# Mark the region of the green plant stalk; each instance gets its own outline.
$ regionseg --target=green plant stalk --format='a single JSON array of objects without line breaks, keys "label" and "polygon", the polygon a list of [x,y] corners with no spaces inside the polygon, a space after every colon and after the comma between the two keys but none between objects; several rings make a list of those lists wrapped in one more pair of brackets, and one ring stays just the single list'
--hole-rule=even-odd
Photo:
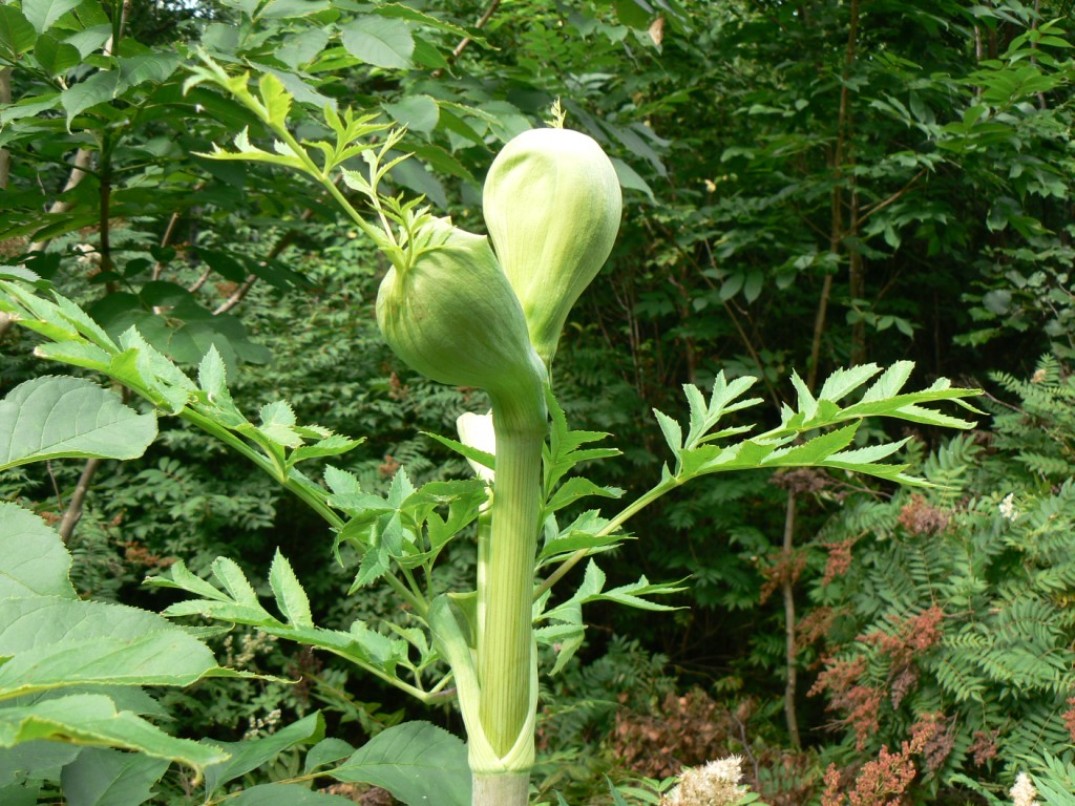
[{"label": "green plant stalk", "polygon": [[483,738],[498,761],[491,767],[472,768],[475,806],[525,806],[533,757],[533,731],[536,687],[532,603],[541,502],[542,452],[547,422],[543,390],[538,386],[530,390],[513,389],[511,395],[491,396],[496,444],[496,469],[491,508],[491,523],[487,539],[480,526],[477,653],[476,668],[480,691],[477,713]]},{"label": "green plant stalk", "polygon": [[540,506],[541,460],[545,423],[498,423],[498,407],[494,405],[494,425],[496,433],[496,471],[491,533],[483,591],[479,591],[479,609],[484,619],[479,628],[478,665],[481,688],[481,721],[492,747],[502,757],[514,746],[528,715],[530,696],[528,689],[533,648],[532,603]]},{"label": "green plant stalk", "polygon": [[477,806],[524,806],[528,803],[529,785],[529,772],[521,772],[490,776],[475,776],[473,780],[472,797],[472,805]]},{"label": "green plant stalk", "polygon": [[485,608],[487,601],[487,590],[488,566],[492,536],[492,515],[490,509],[487,505],[483,510],[480,510],[477,523],[477,559],[476,582],[477,596],[476,617],[478,625],[485,625]]}]

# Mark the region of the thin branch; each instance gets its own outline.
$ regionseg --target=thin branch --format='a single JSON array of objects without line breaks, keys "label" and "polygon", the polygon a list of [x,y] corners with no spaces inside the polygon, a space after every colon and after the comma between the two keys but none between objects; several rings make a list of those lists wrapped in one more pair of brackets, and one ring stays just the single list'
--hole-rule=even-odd
[{"label": "thin branch", "polygon": [[[859,0],[851,0],[849,26],[842,76],[839,108],[836,129],[836,140],[833,155],[834,184],[832,194],[830,249],[832,254],[837,255],[845,233],[843,227],[843,165],[850,122],[850,95],[849,82],[856,55],[856,48],[859,24]],[[818,303],[811,343],[811,355],[807,378],[807,387],[814,388],[819,372],[821,343],[826,323],[828,306],[830,302],[833,282],[832,274],[826,274]]]},{"label": "thin branch", "polygon": [[[160,244],[161,249],[169,245],[175,229],[180,217],[180,211],[175,211],[171,216],[161,239]],[[163,271],[164,266],[161,261],[157,261],[152,270],[151,276],[153,280],[159,280]]]},{"label": "thin branch", "polygon": [[94,476],[103,461],[97,458],[90,458],[85,464],[75,489],[63,515],[58,531],[63,543],[68,543],[78,523],[82,517],[85,499]]},{"label": "thin branch", "polygon": [[256,274],[249,274],[245,279],[227,299],[213,310],[213,315],[216,316],[224,314],[235,308],[245,297],[256,282],[258,278]]},{"label": "thin branch", "polygon": [[[0,68],[0,106],[7,106],[11,104],[11,83],[12,67],[8,67]],[[0,148],[0,190],[4,190],[8,187],[10,175],[11,156],[9,152],[5,149]]]},{"label": "thin branch", "polygon": [[881,211],[900,199],[927,173],[927,169],[923,168],[899,190],[883,200],[867,207],[865,211],[859,216],[858,221],[860,225],[875,213]]},{"label": "thin branch", "polygon": [[801,742],[796,709],[797,677],[796,611],[794,597],[794,587],[795,577],[791,570],[793,566],[794,537],[796,514],[796,492],[792,489],[788,489],[781,561],[784,571],[781,587],[785,613],[786,673],[785,701],[784,707],[789,737],[793,748],[797,749],[801,747]]},{"label": "thin branch", "polygon": [[[72,168],[60,194],[61,198],[54,201],[47,211],[49,215],[59,215],[68,211],[72,206],[72,202],[62,199],[62,196],[77,187],[85,177],[89,175],[89,170],[93,157],[94,151],[86,148],[80,148],[76,152],[72,162]],[[46,239],[41,241],[34,241],[28,247],[27,252],[35,252],[44,250],[50,240]]]},{"label": "thin branch", "polygon": [[[501,0],[492,0],[475,25],[475,29],[482,29],[490,20],[497,10],[501,3]],[[457,60],[474,39],[468,36],[462,39],[453,50],[448,59],[449,64]],[[439,78],[444,72],[443,68],[439,68],[432,73],[432,78]]]},{"label": "thin branch", "polygon": [[[231,295],[213,311],[213,315],[221,315],[228,312],[237,306],[245,297],[256,282],[259,277],[251,272]],[[299,234],[298,230],[290,229],[278,238],[266,257],[265,262],[276,258],[296,239]],[[306,209],[300,216],[300,221],[307,221],[313,214],[312,209]]]},{"label": "thin branch", "polygon": [[212,272],[212,266],[207,266],[206,268],[193,284],[189,286],[187,290],[192,294],[198,291],[205,284]]},{"label": "thin branch", "polygon": [[[77,187],[87,175],[94,153],[91,149],[81,148],[76,151],[72,164],[72,169],[60,195],[62,196]],[[130,9],[130,0],[124,0],[121,9],[120,18],[113,27],[113,34],[105,43],[102,49],[102,54],[106,57],[111,56],[124,29]],[[58,198],[49,208],[48,215],[58,215],[66,212],[72,207],[72,203]],[[43,251],[50,239],[40,241],[33,241],[26,251],[31,252]]]}]

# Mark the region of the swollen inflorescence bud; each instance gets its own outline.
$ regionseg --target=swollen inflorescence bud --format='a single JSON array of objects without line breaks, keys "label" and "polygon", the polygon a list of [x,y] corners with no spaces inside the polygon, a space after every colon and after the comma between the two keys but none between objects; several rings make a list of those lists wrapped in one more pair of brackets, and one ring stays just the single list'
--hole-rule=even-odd
[{"label": "swollen inflorescence bud", "polygon": [[483,199],[484,217],[498,258],[521,304],[535,350],[550,365],[570,309],[601,268],[612,248],[621,221],[622,195],[613,164],[595,140],[584,134],[567,129],[545,128],[527,131],[511,140],[496,157],[485,180]]},{"label": "swollen inflorescence bud", "polygon": [[412,262],[391,267],[380,286],[376,304],[377,323],[387,343],[405,363],[431,379],[445,384],[483,388],[494,399],[529,394],[541,389],[546,377],[543,365],[532,348],[522,310],[486,238],[453,227],[449,219],[432,219],[423,234],[427,243]]}]

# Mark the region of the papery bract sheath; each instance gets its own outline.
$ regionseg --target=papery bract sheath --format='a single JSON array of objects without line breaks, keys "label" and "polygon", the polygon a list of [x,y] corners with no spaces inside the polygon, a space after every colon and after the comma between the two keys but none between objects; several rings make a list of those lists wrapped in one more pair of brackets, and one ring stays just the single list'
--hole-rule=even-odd
[{"label": "papery bract sheath", "polygon": [[618,231],[622,207],[622,194],[614,166],[599,144],[587,135],[567,129],[543,128],[526,131],[510,141],[494,160],[485,182],[483,196],[484,216],[496,254],[522,306],[534,347],[546,364],[551,364],[562,330],[572,307],[609,256]]},{"label": "papery bract sheath", "polygon": [[451,385],[484,388],[495,399],[525,389],[530,394],[544,382],[545,371],[530,343],[523,312],[486,238],[452,226],[448,219],[434,219],[427,227],[435,228],[429,245],[408,265],[391,267],[380,286],[376,306],[377,323],[387,343],[402,361],[432,380]]}]

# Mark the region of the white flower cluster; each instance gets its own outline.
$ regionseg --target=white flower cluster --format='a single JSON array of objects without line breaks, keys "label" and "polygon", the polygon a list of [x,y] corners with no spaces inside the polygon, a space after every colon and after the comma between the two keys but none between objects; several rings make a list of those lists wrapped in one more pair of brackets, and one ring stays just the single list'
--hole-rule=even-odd
[{"label": "white flower cluster", "polygon": [[1008,792],[1013,801],[1014,806],[1039,806],[1036,800],[1037,792],[1026,772],[1021,772],[1018,775],[1014,784]]},{"label": "white flower cluster", "polygon": [[742,758],[733,755],[721,760],[710,762],[703,767],[691,768],[684,771],[679,784],[662,798],[659,806],[730,806],[747,794],[747,788],[737,784],[742,776],[741,768]]},{"label": "white flower cluster", "polygon": [[268,712],[262,719],[252,715],[248,718],[248,730],[244,733],[243,740],[252,740],[273,733],[281,720],[282,714],[280,708],[275,708]]},{"label": "white flower cluster", "polygon": [[998,509],[1001,515],[1009,521],[1014,521],[1018,516],[1018,512],[1014,506],[1014,493],[1008,493],[999,504]]}]

